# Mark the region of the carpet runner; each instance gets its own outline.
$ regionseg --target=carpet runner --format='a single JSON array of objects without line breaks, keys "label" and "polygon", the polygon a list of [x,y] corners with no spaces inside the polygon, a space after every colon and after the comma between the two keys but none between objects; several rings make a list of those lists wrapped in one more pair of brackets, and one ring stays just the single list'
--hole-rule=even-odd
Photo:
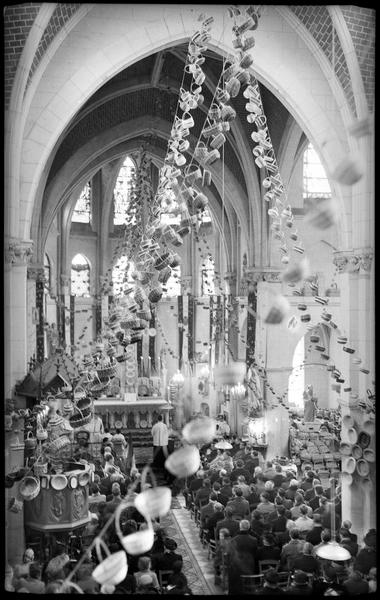
[{"label": "carpet runner", "polygon": [[160,520],[161,525],[165,530],[169,537],[175,539],[178,547],[176,551],[183,556],[183,571],[187,578],[188,584],[194,595],[218,595],[224,592],[219,587],[214,585],[214,573],[213,560],[208,558],[208,550],[202,546],[199,539],[199,531],[192,520],[178,497],[173,497],[170,512]]}]

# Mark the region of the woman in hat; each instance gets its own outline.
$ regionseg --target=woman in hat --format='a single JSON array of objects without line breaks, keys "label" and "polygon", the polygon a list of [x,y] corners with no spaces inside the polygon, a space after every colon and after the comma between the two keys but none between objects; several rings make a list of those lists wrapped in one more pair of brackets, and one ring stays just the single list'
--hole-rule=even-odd
[{"label": "woman in hat", "polygon": [[304,596],[311,595],[313,591],[313,587],[309,580],[307,573],[301,570],[297,570],[291,578],[291,582],[286,591],[287,594],[294,595],[300,595]]}]

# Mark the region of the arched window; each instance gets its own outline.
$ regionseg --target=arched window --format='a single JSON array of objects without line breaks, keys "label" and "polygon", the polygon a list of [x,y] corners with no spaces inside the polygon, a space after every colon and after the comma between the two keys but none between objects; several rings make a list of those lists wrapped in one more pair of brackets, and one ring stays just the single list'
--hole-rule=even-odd
[{"label": "arched window", "polygon": [[76,254],[72,260],[71,267],[71,295],[83,297],[88,297],[90,294],[90,266],[88,261],[84,255],[80,254]]},{"label": "arched window", "polygon": [[304,199],[311,198],[331,197],[331,189],[326,174],[325,170],[320,160],[318,155],[311,144],[309,143],[303,155],[303,195]]},{"label": "arched window", "polygon": [[91,218],[92,214],[91,207],[91,182],[88,182],[84,187],[76,203],[73,213],[72,218],[72,222],[91,223]]},{"label": "arched window", "polygon": [[181,295],[181,270],[180,265],[176,267],[172,268],[172,272],[170,277],[167,282],[163,286],[163,297],[172,297]]},{"label": "arched window", "polygon": [[293,369],[289,377],[289,383],[288,394],[289,404],[295,407],[297,411],[303,410],[304,403],[303,398],[303,394],[305,387],[305,372],[304,368],[305,348],[305,339],[303,335],[297,345],[294,352],[292,365]]},{"label": "arched window", "polygon": [[133,188],[134,178],[136,170],[135,164],[131,158],[127,156],[118,174],[113,193],[114,203],[114,225],[121,225],[125,224],[130,204],[131,194]]},{"label": "arched window", "polygon": [[210,295],[215,295],[215,264],[214,260],[211,255],[207,255],[209,256],[203,261],[201,268],[201,296]]},{"label": "arched window", "polygon": [[45,291],[49,293],[51,286],[51,269],[50,260],[46,252],[44,255],[44,276],[45,280],[44,283]]},{"label": "arched window", "polygon": [[125,286],[135,283],[134,282],[131,275],[134,270],[134,264],[129,260],[127,256],[121,256],[117,261],[113,267],[112,272],[113,292],[114,296],[119,296],[123,294]]}]

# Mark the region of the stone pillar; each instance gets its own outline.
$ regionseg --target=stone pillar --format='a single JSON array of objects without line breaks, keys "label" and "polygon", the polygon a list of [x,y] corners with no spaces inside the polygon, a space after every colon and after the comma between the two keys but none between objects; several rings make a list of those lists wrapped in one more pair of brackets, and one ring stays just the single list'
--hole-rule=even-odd
[{"label": "stone pillar", "polygon": [[27,355],[29,358],[36,354],[38,330],[38,316],[36,302],[36,280],[40,275],[41,265],[28,265],[27,268]]},{"label": "stone pillar", "polygon": [[[347,359],[346,370],[341,373],[354,392],[358,394],[360,398],[366,398],[366,389],[373,389],[374,375],[374,305],[373,292],[374,274],[371,268],[373,255],[373,250],[369,248],[360,248],[350,251],[335,252],[334,263],[337,267],[340,275],[340,280],[342,313],[346,325],[347,345],[355,349],[355,353],[352,358],[360,358],[362,361],[360,365],[355,364],[352,359]],[[369,481],[364,482],[355,472],[351,486],[345,481],[342,485],[342,518],[351,520],[353,526],[353,531],[357,533],[360,542],[363,534],[371,527],[376,527],[376,472],[375,465],[371,463]],[[342,417],[350,413],[355,422],[355,428],[360,432],[364,420],[368,419],[368,414],[360,410],[342,406]],[[369,449],[375,450],[375,436],[372,434]],[[361,372],[360,367],[369,370],[368,374]],[[344,439],[344,429],[341,437]]]},{"label": "stone pillar", "polygon": [[28,358],[27,353],[27,264],[32,255],[33,242],[28,240],[22,240],[14,238],[6,238],[5,243],[4,295],[4,340],[5,344],[4,377],[4,389],[6,397],[11,397],[16,382],[24,377],[27,371]]},{"label": "stone pillar", "polygon": [[191,275],[182,275],[181,278],[181,294],[182,296],[186,296],[188,294],[193,294],[193,279]]},{"label": "stone pillar", "polygon": [[[268,447],[267,458],[272,458],[277,455],[288,456],[289,421],[288,412],[284,407],[280,406],[275,394],[281,395],[288,389],[288,380],[292,367],[292,355],[288,351],[287,332],[279,325],[269,325],[264,323],[264,319],[270,308],[276,294],[281,294],[282,285],[279,270],[271,267],[254,268],[246,269],[246,275],[248,286],[257,285],[257,301],[256,311],[258,317],[256,321],[255,358],[258,365],[265,368],[267,373],[267,386],[263,386],[263,395],[267,408],[265,414],[267,426]],[[275,395],[267,388],[273,388]]]},{"label": "stone pillar", "polygon": [[228,304],[233,308],[228,313],[227,327],[228,335],[228,340],[229,352],[227,349],[227,355],[235,360],[238,360],[238,332],[237,328],[239,303],[234,300],[237,294],[237,277],[236,272],[229,272],[225,274],[224,280],[228,282],[231,300]]},{"label": "stone pillar", "polygon": [[[28,289],[28,293],[30,288],[29,281],[33,281],[34,294],[31,297],[33,309],[35,309],[35,335],[36,343],[32,353],[36,352],[37,362],[43,362],[45,355],[45,333],[44,324],[45,320],[44,307],[44,288],[45,278],[43,265],[35,264],[31,264],[27,266]],[[30,309],[28,305],[28,320]]]}]

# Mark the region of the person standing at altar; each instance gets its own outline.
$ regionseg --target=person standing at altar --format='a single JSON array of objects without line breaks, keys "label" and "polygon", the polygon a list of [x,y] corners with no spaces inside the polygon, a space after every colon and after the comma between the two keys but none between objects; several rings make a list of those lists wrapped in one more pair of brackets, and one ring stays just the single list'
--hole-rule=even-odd
[{"label": "person standing at altar", "polygon": [[152,426],[151,432],[153,439],[153,467],[160,471],[164,474],[164,465],[166,458],[168,455],[168,443],[169,433],[167,425],[163,421],[162,415],[158,415],[156,423]]}]

